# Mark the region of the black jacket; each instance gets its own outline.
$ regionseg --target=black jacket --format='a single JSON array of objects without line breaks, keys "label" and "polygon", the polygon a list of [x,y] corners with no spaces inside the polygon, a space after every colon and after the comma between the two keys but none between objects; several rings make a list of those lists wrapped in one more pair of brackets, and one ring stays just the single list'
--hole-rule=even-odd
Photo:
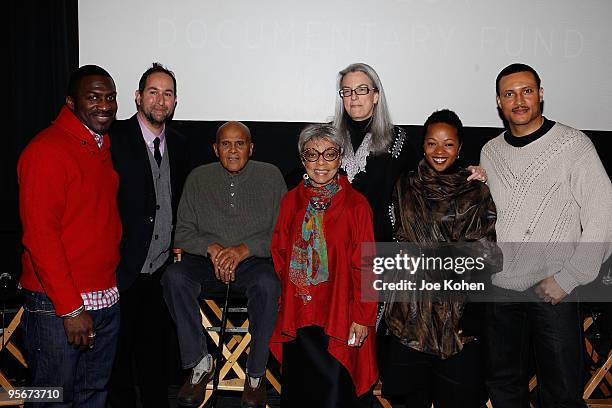
[{"label": "black jacket", "polygon": [[[117,284],[120,291],[128,289],[138,277],[147,255],[153,231],[157,204],[147,148],[136,115],[128,119],[115,122],[109,132],[113,165],[119,176],[118,204],[123,228],[120,252],[121,257],[117,272]],[[184,182],[189,170],[188,150],[185,138],[166,124],[165,136],[166,140],[165,154],[169,154],[171,178],[173,225],[176,225],[176,213]]]}]

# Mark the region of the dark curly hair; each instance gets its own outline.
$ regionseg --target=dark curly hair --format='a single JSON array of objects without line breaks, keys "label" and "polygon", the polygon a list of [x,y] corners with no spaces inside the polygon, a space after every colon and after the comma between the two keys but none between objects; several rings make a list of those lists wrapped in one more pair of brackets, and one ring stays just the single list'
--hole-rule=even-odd
[{"label": "dark curly hair", "polygon": [[424,125],[424,134],[426,134],[429,126],[436,123],[444,123],[449,125],[453,127],[457,130],[457,134],[460,145],[463,139],[463,125],[460,119],[457,114],[453,111],[448,109],[443,109],[434,112],[429,116]]}]

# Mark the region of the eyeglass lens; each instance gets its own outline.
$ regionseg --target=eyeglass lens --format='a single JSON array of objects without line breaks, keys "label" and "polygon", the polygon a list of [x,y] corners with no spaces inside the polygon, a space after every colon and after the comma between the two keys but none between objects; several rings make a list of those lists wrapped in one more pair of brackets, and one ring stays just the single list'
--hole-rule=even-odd
[{"label": "eyeglass lens", "polygon": [[340,92],[339,92],[342,97],[349,97],[351,96],[353,92],[358,95],[365,95],[369,93],[371,89],[368,86],[360,86],[354,89],[348,88],[348,87],[340,89]]},{"label": "eyeglass lens", "polygon": [[312,162],[316,162],[322,155],[325,161],[333,161],[337,159],[339,155],[339,151],[334,148],[329,148],[324,151],[320,152],[314,149],[308,149],[303,152],[302,157],[307,161]]}]

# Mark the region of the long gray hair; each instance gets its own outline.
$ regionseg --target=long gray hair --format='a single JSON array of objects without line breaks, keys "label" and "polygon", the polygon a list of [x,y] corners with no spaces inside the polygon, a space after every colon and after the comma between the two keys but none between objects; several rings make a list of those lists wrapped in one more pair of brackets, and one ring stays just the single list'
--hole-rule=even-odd
[{"label": "long gray hair", "polygon": [[[379,97],[378,102],[374,108],[370,130],[372,137],[370,147],[370,153],[379,154],[387,152],[393,140],[393,130],[394,126],[391,120],[382,83],[376,71],[370,66],[364,63],[354,63],[339,72],[337,80],[337,94],[341,87],[342,80],[345,75],[352,72],[362,72],[368,76],[372,82],[374,87],[378,89]],[[348,130],[347,119],[348,114],[345,110],[343,100],[338,95],[333,123],[337,130],[338,134],[342,136],[343,140],[343,147],[345,151],[352,151],[351,138]]]}]

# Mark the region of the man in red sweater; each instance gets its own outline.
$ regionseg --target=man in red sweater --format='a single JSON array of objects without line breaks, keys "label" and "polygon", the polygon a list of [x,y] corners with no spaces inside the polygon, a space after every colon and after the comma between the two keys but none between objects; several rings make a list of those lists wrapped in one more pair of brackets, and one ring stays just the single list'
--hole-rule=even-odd
[{"label": "man in red sweater", "polygon": [[33,387],[63,387],[63,403],[52,406],[91,407],[106,407],[106,386],[111,372],[119,325],[119,295],[116,287],[115,272],[118,263],[121,226],[116,199],[119,178],[113,169],[106,132],[115,118],[117,108],[115,84],[109,73],[96,65],[85,65],[71,75],[65,104],[54,122],[31,141],[19,159],[18,174],[20,189],[20,212],[23,228],[23,271],[20,283],[25,295],[25,311],[23,325],[25,344]]}]

